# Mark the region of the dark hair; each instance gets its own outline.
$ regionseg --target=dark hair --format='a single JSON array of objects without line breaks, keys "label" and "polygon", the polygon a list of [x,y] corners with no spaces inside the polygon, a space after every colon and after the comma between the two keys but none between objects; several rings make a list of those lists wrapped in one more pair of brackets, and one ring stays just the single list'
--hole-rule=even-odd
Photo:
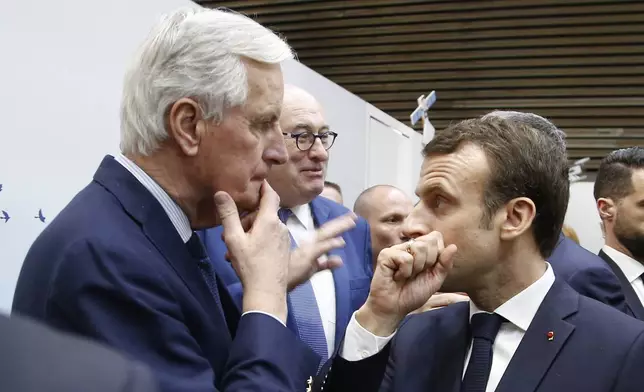
[{"label": "dark hair", "polygon": [[334,189],[341,195],[342,195],[342,191],[340,186],[337,184],[333,182],[329,181],[324,181],[324,185],[325,187],[329,187]]},{"label": "dark hair", "polygon": [[469,143],[476,145],[484,151],[490,167],[490,175],[486,184],[484,195],[484,224],[489,226],[494,213],[511,200],[518,197],[529,197],[536,205],[536,215],[532,225],[532,231],[541,254],[545,258],[549,257],[556,245],[563,223],[569,199],[569,185],[567,157],[559,142],[549,134],[533,128],[528,125],[496,116],[485,116],[481,118],[465,120],[440,132],[425,146],[423,152],[425,156],[453,153],[463,145]]},{"label": "dark hair", "polygon": [[616,150],[607,155],[601,162],[594,186],[594,194],[595,200],[602,198],[610,198],[617,201],[625,197],[634,191],[632,181],[632,169],[644,169],[644,148],[638,147],[627,148]]}]

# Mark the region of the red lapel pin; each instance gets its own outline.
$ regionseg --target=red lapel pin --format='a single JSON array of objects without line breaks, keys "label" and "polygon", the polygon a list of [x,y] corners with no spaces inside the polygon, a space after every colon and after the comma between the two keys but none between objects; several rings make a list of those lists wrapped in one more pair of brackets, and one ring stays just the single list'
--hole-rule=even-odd
[{"label": "red lapel pin", "polygon": [[548,341],[553,341],[554,339],[554,332],[552,331],[548,331],[546,335],[548,339]]}]

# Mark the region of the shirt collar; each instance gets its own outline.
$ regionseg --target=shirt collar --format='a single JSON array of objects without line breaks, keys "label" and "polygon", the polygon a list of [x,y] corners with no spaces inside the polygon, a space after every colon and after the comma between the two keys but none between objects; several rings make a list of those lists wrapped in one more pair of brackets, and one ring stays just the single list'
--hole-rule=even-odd
[{"label": "shirt collar", "polygon": [[644,267],[641,263],[629,256],[605,244],[602,249],[618,266],[623,273],[627,280],[631,283],[640,277],[644,272]]},{"label": "shirt collar", "polygon": [[118,162],[136,178],[155,198],[159,202],[183,241],[187,242],[193,234],[188,218],[182,210],[158,184],[143,170],[130,159],[119,153],[115,156],[115,160]]},{"label": "shirt collar", "polygon": [[[538,280],[510,299],[493,311],[521,329],[525,332],[528,328],[548,292],[555,281],[555,276],[550,265],[546,262],[547,266],[546,272]],[[473,314],[484,312],[477,307],[471,300],[470,302],[470,320]]]},{"label": "shirt collar", "polygon": [[309,203],[294,207],[290,209],[293,213],[293,216],[297,219],[298,223],[302,225],[308,232],[314,230],[314,227],[310,227],[311,223],[313,222],[311,209]]}]

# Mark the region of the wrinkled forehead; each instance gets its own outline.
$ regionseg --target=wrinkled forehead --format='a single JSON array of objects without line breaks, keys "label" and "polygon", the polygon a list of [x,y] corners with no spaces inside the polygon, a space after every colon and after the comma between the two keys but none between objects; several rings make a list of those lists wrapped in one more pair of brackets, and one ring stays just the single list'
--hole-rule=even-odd
[{"label": "wrinkled forehead", "polygon": [[432,153],[427,155],[423,161],[418,185],[416,191],[417,196],[423,197],[436,191],[444,192],[453,197],[459,197],[471,192],[482,193],[490,174],[490,168],[487,157],[481,148],[472,144],[465,144],[452,153]]}]

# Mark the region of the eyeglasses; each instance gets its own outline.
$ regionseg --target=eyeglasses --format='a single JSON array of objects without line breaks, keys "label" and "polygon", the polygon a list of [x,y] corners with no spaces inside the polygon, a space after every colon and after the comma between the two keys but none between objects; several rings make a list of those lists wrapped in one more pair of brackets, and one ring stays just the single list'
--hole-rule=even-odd
[{"label": "eyeglasses", "polygon": [[298,133],[300,134],[283,133],[284,136],[289,136],[295,139],[297,148],[302,151],[307,151],[311,149],[317,139],[320,139],[321,143],[325,150],[329,150],[333,145],[335,140],[338,135],[337,133],[330,131],[322,133],[316,134],[309,132]]}]

